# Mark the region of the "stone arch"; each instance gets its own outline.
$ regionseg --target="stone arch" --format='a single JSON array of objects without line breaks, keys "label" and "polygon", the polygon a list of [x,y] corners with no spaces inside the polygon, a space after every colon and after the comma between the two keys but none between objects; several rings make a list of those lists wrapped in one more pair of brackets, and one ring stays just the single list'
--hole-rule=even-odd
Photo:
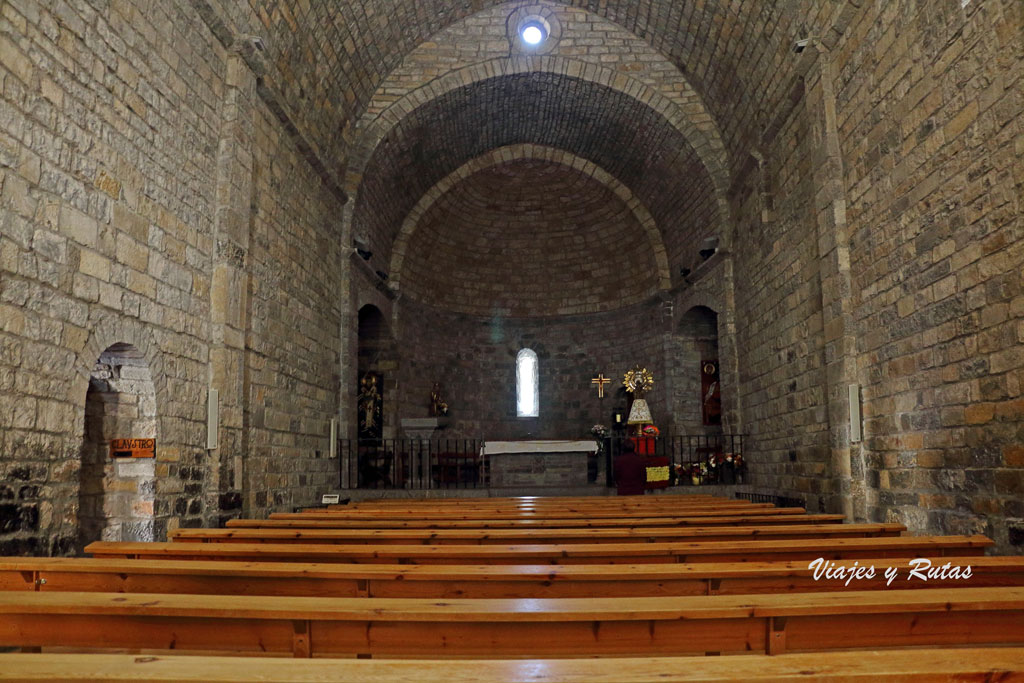
[{"label": "stone arch", "polygon": [[381,414],[371,414],[372,420],[383,420],[373,430],[378,437],[393,438],[397,437],[397,397],[399,361],[397,351],[397,344],[387,317],[375,304],[367,304],[358,309],[357,320],[357,356],[356,363],[358,383],[357,388],[357,435],[361,438],[367,438],[364,428],[364,389],[368,389],[369,378],[374,378],[375,389],[381,398]]},{"label": "stone arch", "polygon": [[410,112],[422,105],[453,90],[494,78],[518,74],[550,73],[578,78],[604,86],[642,102],[660,115],[688,141],[707,170],[713,184],[723,240],[728,243],[731,210],[727,197],[729,173],[723,145],[717,137],[710,137],[693,123],[693,119],[669,98],[646,84],[622,73],[590,62],[554,55],[495,58],[455,69],[420,86],[393,103],[378,115],[368,121],[351,154],[344,188],[349,198],[342,211],[342,235],[347,244],[353,234],[353,222],[361,182],[374,151],[387,134]]},{"label": "stone arch", "polygon": [[[78,545],[102,537],[107,540],[159,540],[164,537],[166,510],[161,507],[161,483],[157,475],[157,464],[161,459],[161,452],[172,444],[166,437],[171,433],[160,407],[166,405],[167,384],[161,353],[150,330],[138,320],[110,316],[99,319],[75,364],[76,376],[72,384],[72,399],[76,407],[77,441],[81,444],[77,498],[79,524]],[[113,406],[130,405],[134,399],[136,407],[145,400],[145,433],[138,438],[157,438],[156,458],[139,464],[126,461],[111,462],[104,441],[122,436],[108,431],[130,423],[106,412],[106,404]],[[107,477],[121,480],[124,496],[118,496],[96,480]],[[128,377],[122,377],[124,368],[129,368]]]},{"label": "stone arch", "polygon": [[[719,313],[711,307],[699,304],[691,307],[680,317],[673,330],[674,362],[669,365],[674,376],[672,380],[673,392],[671,398],[675,425],[678,430],[693,434],[721,432],[723,424],[722,400],[724,393],[721,388],[722,371],[719,341]],[[710,396],[704,395],[710,381],[716,382]],[[706,371],[705,365],[713,365],[713,372]],[[704,374],[709,374],[709,382],[704,381]]]},{"label": "stone arch", "polygon": [[90,377],[86,398],[79,482],[79,545],[83,547],[93,541],[154,541],[156,536],[155,515],[156,477],[155,458],[112,457],[110,442],[114,439],[158,439],[156,395],[149,367],[142,353],[130,343],[115,343],[100,353]]},{"label": "stone arch", "polygon": [[460,182],[477,172],[493,166],[521,159],[532,159],[548,161],[571,167],[590,176],[610,190],[625,203],[644,229],[657,267],[659,287],[663,290],[670,289],[671,283],[667,254],[660,230],[644,204],[626,187],[608,172],[592,162],[567,151],[541,145],[519,144],[494,149],[464,164],[437,183],[424,195],[402,223],[392,250],[389,270],[391,283],[397,291],[401,288],[402,269],[408,244],[421,219],[442,196]]}]

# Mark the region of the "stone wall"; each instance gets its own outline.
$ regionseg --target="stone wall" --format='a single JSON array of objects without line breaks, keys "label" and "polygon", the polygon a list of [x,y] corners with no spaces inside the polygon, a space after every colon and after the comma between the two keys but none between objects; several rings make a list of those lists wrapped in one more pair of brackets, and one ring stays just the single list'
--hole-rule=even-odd
[{"label": "stone wall", "polygon": [[1024,173],[1024,39],[1021,32],[1024,8],[1014,0],[979,2],[913,2],[900,6],[872,2],[861,15],[835,53],[836,102],[849,208],[851,270],[858,337],[857,377],[864,388],[868,505],[873,518],[904,523],[918,531],[989,534],[1006,550],[1014,528],[1017,546],[1024,542],[1024,289],[1024,225],[1021,220]]},{"label": "stone wall", "polygon": [[[819,507],[818,496],[827,492],[828,424],[824,404],[823,346],[817,238],[813,215],[812,143],[802,99],[764,153],[770,164],[763,170],[754,165],[744,184],[736,188],[738,222],[735,255],[735,289],[739,375],[744,424],[750,484],[782,494],[804,494],[812,508]],[[762,172],[768,176],[775,210],[769,215],[762,214],[759,191]]]},{"label": "stone wall", "polygon": [[[191,2],[3,2],[0,18],[0,468],[2,507],[0,554],[71,552],[78,536],[79,477],[89,375],[104,349],[121,342],[138,348],[153,376],[158,440],[153,501],[154,536],[177,526],[196,526],[228,516],[305,503],[336,480],[337,464],[327,461],[328,422],[337,404],[339,313],[333,304],[339,272],[329,217],[341,211],[337,196],[312,169],[294,136],[264,102],[232,96],[256,80],[211,31]],[[205,451],[206,391],[219,385],[225,398],[223,450]],[[239,110],[259,127],[256,146],[230,127]],[[239,494],[248,471],[250,500]]]},{"label": "stone wall", "polygon": [[658,290],[659,275],[652,245],[637,217],[613,191],[590,176],[574,168],[545,161],[526,159],[482,169],[446,192],[423,216],[410,239],[402,273],[402,294],[452,310],[484,316],[539,317],[612,310],[647,300]]},{"label": "stone wall", "polygon": [[[803,79],[794,83],[791,97],[771,114],[767,132],[729,192],[736,217],[736,312],[743,411],[752,485],[806,498],[810,508],[832,508],[859,517],[902,522],[917,532],[987,533],[1005,550],[1022,539],[1021,418],[1024,243],[1021,230],[1022,136],[1022,9],[1018,2],[870,3],[850,15],[847,31],[795,61]],[[860,385],[864,414],[864,440],[851,443],[848,426],[847,384]]]},{"label": "stone wall", "polygon": [[[665,396],[664,331],[660,305],[646,304],[609,313],[541,319],[469,316],[405,300],[400,302],[399,348],[402,354],[399,387],[399,417],[425,417],[432,383],[440,381],[453,425],[438,436],[481,437],[497,440],[587,438],[594,423],[609,425],[613,409],[626,410],[629,400],[622,387],[623,373],[639,362],[653,372],[656,383],[654,392],[647,397],[656,423],[663,427],[671,423]],[[529,348],[537,352],[539,368],[539,418],[516,417],[515,360],[521,348]],[[611,379],[602,402],[595,387],[589,381],[600,372]]]}]

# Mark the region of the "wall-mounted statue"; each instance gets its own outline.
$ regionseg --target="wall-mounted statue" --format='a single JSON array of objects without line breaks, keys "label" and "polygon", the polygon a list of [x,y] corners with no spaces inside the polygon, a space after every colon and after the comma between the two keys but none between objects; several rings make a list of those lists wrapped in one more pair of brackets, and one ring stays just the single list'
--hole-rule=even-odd
[{"label": "wall-mounted statue", "polygon": [[439,383],[434,383],[430,397],[430,415],[433,417],[438,417],[447,415],[448,411],[448,404],[441,398]]}]

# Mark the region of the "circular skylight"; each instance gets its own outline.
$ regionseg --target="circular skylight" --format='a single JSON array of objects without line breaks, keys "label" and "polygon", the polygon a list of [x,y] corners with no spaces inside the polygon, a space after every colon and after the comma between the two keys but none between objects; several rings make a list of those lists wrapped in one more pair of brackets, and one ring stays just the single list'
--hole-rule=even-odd
[{"label": "circular skylight", "polygon": [[539,45],[546,37],[546,33],[543,27],[536,23],[531,22],[522,27],[521,36],[524,42],[529,45]]}]

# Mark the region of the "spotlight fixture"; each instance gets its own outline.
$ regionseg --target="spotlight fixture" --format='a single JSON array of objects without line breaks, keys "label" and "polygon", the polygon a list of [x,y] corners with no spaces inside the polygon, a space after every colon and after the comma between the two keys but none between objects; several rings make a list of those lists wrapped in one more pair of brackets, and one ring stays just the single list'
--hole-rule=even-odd
[{"label": "spotlight fixture", "polygon": [[795,41],[793,49],[796,54],[802,53],[808,46],[810,42],[810,38],[803,38]]},{"label": "spotlight fixture", "polygon": [[369,243],[365,237],[359,236],[353,238],[353,245],[359,256],[368,261],[371,258],[372,254]]},{"label": "spotlight fixture", "polygon": [[686,278],[691,272],[690,268],[685,267],[681,267],[680,270],[680,276],[684,278]]},{"label": "spotlight fixture", "polygon": [[383,281],[386,281],[388,278],[388,274],[385,272],[380,270],[376,270],[378,271],[375,271],[376,275]]},{"label": "spotlight fixture", "polygon": [[522,27],[520,35],[525,43],[532,46],[536,46],[543,42],[547,36],[544,26],[537,22],[529,22]]},{"label": "spotlight fixture", "polygon": [[700,256],[703,260],[707,260],[716,253],[717,249],[713,248],[708,249],[702,249],[698,252]]}]

